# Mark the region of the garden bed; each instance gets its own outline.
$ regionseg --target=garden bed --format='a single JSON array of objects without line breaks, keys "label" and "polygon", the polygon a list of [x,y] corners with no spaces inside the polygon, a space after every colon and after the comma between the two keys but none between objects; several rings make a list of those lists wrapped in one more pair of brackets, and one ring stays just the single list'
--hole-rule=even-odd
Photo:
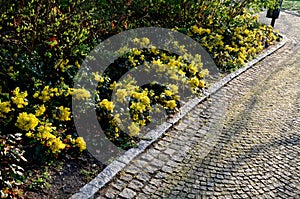
[{"label": "garden bed", "polygon": [[[151,122],[151,107],[155,104],[160,104],[169,115],[175,114],[180,109],[178,86],[174,84],[162,85],[151,83],[146,87],[135,86],[132,81],[120,83],[118,81],[122,74],[142,64],[157,65],[160,72],[170,75],[174,80],[186,83],[193,93],[201,96],[214,78],[207,77],[207,71],[203,69],[200,57],[187,54],[184,46],[176,46],[183,52],[183,56],[157,49],[149,38],[134,38],[132,42],[143,47],[130,49],[111,65],[109,70],[102,74],[92,73],[83,78],[97,82],[97,90],[94,96],[83,87],[74,88],[74,78],[80,69],[83,61],[98,43],[116,34],[129,29],[152,26],[173,29],[189,36],[205,48],[223,75],[243,67],[247,61],[255,58],[260,52],[280,39],[278,33],[273,32],[272,27],[260,24],[251,10],[259,10],[264,6],[274,6],[274,0],[258,3],[242,4],[238,2],[216,0],[212,1],[167,2],[158,0],[151,4],[134,1],[118,2],[106,1],[80,2],[76,1],[36,0],[27,3],[11,0],[0,8],[2,14],[0,19],[0,47],[1,69],[0,76],[2,80],[0,87],[0,124],[1,180],[1,197],[50,198],[64,198],[75,192],[104,168],[104,162],[99,162],[86,151],[86,138],[82,138],[74,121],[77,116],[78,110],[84,113],[89,105],[97,114],[97,119],[109,140],[125,150],[135,146],[140,140],[140,129]],[[116,89],[117,100],[129,99],[129,111],[132,121],[128,127],[128,133],[118,126],[120,118],[115,112],[117,104],[111,100],[111,94]],[[72,109],[72,100],[83,101],[82,109]],[[85,131],[94,132],[92,128]]]},{"label": "garden bed", "polygon": [[66,157],[62,160],[52,160],[48,163],[42,164],[32,164],[29,166],[24,168],[26,172],[27,179],[24,184],[20,187],[23,191],[22,198],[34,199],[55,198],[67,198],[73,194],[92,179],[100,172],[103,170],[104,166],[96,160],[89,153],[84,153],[79,157],[74,158]]},{"label": "garden bed", "polygon": [[[30,186],[30,180],[25,185],[25,190],[29,190],[24,194],[25,198],[67,198],[76,193],[78,193],[80,188],[87,184],[106,168],[107,165],[103,165],[92,157],[90,154],[85,153],[82,157],[69,159],[62,161],[58,161],[47,166],[47,172],[50,174],[48,179],[44,179],[44,183],[52,184],[45,189],[41,188],[36,188],[32,190],[28,189]],[[265,48],[262,52],[260,52],[254,60],[246,66],[237,71],[231,73],[227,72],[221,73],[210,80],[212,86],[214,83],[214,88],[209,91],[213,92],[217,89],[249,68],[253,65],[272,53],[284,45],[286,41],[286,38],[281,42],[277,42],[269,48]],[[37,166],[35,170],[36,174],[42,176],[45,169],[44,167]],[[180,118],[184,116],[184,114],[180,114]],[[103,181],[103,182],[107,179],[107,175]],[[57,168],[57,164],[62,166],[58,167]],[[183,110],[184,113],[188,110]],[[114,178],[111,175],[110,178]]]}]

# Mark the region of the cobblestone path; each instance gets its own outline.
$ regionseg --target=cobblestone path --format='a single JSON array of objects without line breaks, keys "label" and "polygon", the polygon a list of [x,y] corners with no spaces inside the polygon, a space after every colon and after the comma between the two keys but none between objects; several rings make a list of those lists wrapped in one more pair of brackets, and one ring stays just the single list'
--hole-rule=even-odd
[{"label": "cobblestone path", "polygon": [[280,18],[276,22],[275,26],[290,39],[285,46],[238,77],[225,86],[207,100],[200,104],[177,124],[174,128],[165,133],[163,137],[140,155],[131,163],[111,182],[103,189],[98,192],[96,197],[101,198],[250,198],[300,198],[300,42],[300,17],[281,12]]}]

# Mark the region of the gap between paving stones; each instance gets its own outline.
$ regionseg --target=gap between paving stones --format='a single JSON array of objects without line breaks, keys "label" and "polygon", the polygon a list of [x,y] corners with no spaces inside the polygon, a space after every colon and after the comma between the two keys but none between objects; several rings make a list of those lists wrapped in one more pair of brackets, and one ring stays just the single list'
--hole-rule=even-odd
[{"label": "gap between paving stones", "polygon": [[233,79],[240,75],[257,63],[276,51],[285,45],[288,39],[285,35],[281,35],[283,39],[277,45],[267,50],[260,55],[256,58],[248,62],[245,67],[239,69],[234,72],[229,74],[219,81],[213,84],[204,95],[203,97],[199,98],[194,98],[188,101],[173,118],[169,119],[157,128],[151,131],[143,137],[147,140],[143,140],[138,143],[136,148],[132,148],[127,151],[111,163],[96,177],[80,189],[78,193],[76,193],[69,198],[72,199],[83,199],[92,198],[96,192],[97,192],[102,188],[109,182],[121,171],[137,156],[143,152],[153,143],[157,141],[165,132],[173,126],[180,120],[189,112],[200,103],[216,92]]}]

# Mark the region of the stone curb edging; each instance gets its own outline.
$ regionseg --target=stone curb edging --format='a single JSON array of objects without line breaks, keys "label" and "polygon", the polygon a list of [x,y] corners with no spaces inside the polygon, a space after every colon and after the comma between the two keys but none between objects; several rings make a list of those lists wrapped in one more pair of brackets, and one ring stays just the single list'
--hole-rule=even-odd
[{"label": "stone curb edging", "polygon": [[294,15],[298,17],[300,17],[300,13],[297,13],[297,11],[290,10],[286,9],[282,9],[281,11],[286,13],[289,14]]},{"label": "stone curb edging", "polygon": [[207,98],[211,95],[215,93],[230,81],[243,73],[257,63],[279,49],[285,45],[288,39],[285,35],[281,35],[283,39],[277,45],[271,48],[262,54],[258,57],[247,63],[245,67],[239,69],[229,74],[223,78],[218,82],[214,83],[208,90],[205,94],[205,96],[200,98],[197,97],[190,100],[184,106],[180,108],[180,112],[173,117],[162,124],[157,128],[151,131],[144,136],[145,140],[143,140],[138,143],[138,147],[130,149],[111,163],[96,177],[88,183],[81,188],[78,193],[76,193],[69,198],[72,199],[86,199],[93,198],[94,194],[102,188],[109,182],[122,170],[137,156],[141,153],[154,142],[158,140],[166,131],[174,125],[196,106]]}]

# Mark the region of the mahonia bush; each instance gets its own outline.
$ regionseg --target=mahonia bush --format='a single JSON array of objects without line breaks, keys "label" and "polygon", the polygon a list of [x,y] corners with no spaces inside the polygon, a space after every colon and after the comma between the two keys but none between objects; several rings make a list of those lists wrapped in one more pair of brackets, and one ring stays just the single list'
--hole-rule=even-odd
[{"label": "mahonia bush", "polygon": [[[219,27],[212,32],[206,25],[201,27],[197,24],[193,26],[189,29],[188,34],[190,36],[199,42],[202,46],[206,48],[213,58],[218,67],[223,71],[230,71],[235,70],[239,68],[245,64],[247,60],[251,60],[253,58],[267,46],[272,44],[280,38],[278,34],[274,32],[272,26],[262,25],[257,22],[257,15],[254,16],[248,13],[238,16],[233,19],[234,21],[231,27],[231,34],[226,33],[226,28],[222,27]],[[243,24],[242,26],[238,24]]]},{"label": "mahonia bush", "polygon": [[263,7],[271,7],[278,6],[278,1],[259,1],[255,0],[251,1],[243,1],[243,3],[236,1],[225,1],[221,3],[217,0],[211,2],[206,1],[198,8],[202,9],[201,14],[202,18],[198,20],[192,25],[186,29],[186,33],[200,43],[210,54],[221,71],[232,71],[243,66],[247,60],[251,60],[253,58],[266,47],[270,45],[275,41],[280,39],[278,33],[274,32],[272,26],[263,25],[258,22],[258,15],[253,13],[251,10],[259,10]]},{"label": "mahonia bush", "polygon": [[[121,0],[97,0],[93,1],[81,0],[36,0],[26,1],[8,0],[2,2],[0,9],[0,76],[1,80],[0,91],[0,155],[1,159],[0,192],[2,198],[12,198],[20,194],[19,186],[23,173],[22,166],[40,157],[63,157],[66,153],[77,154],[87,149],[84,139],[77,134],[73,121],[71,98],[95,106],[99,121],[109,139],[123,148],[127,148],[134,145],[142,128],[152,121],[151,114],[153,105],[160,104],[169,115],[175,113],[180,106],[178,84],[160,85],[154,82],[142,88],[136,86],[134,79],[118,82],[119,78],[126,72],[140,65],[156,65],[159,73],[165,73],[175,81],[182,82],[188,85],[194,93],[201,94],[206,85],[205,78],[208,74],[207,70],[202,69],[201,57],[196,57],[194,62],[188,62],[186,58],[157,49],[147,37],[133,40],[138,45],[145,45],[143,49],[138,48],[132,49],[117,60],[103,76],[95,73],[92,77],[99,83],[95,99],[91,99],[92,94],[83,88],[73,89],[73,80],[86,56],[99,42],[115,34],[128,29],[153,26],[173,29],[189,35],[205,47],[222,71],[234,70],[244,65],[246,61],[256,56],[261,50],[280,38],[271,27],[259,24],[254,13],[265,7],[278,8],[278,0],[253,0],[247,1],[215,0],[168,0],[135,1]],[[129,100],[129,117],[132,121],[125,131],[119,126],[124,117],[123,113],[116,111],[125,98]],[[110,94],[115,91],[117,103],[112,102]]]},{"label": "mahonia bush", "polygon": [[[132,146],[132,139],[137,138],[140,132],[140,128],[145,126],[151,122],[153,122],[150,114],[153,112],[152,107],[157,104],[161,105],[168,114],[172,114],[178,111],[180,105],[179,100],[188,100],[186,99],[180,99],[178,93],[179,85],[185,85],[190,88],[191,93],[201,94],[206,85],[205,78],[209,73],[207,69],[203,69],[200,55],[193,56],[187,53],[184,46],[178,46],[177,42],[173,42],[173,47],[181,49],[183,56],[181,56],[157,49],[151,42],[149,38],[136,38],[131,42],[137,45],[137,48],[129,49],[129,53],[125,54],[108,67],[105,73],[100,76],[97,72],[93,74],[93,79],[97,81],[98,85],[96,95],[96,110],[99,116],[99,121],[109,139],[118,145],[125,145]],[[162,85],[157,82],[150,82],[145,86],[139,88],[135,79],[128,76],[127,78],[117,82],[123,74],[141,65],[143,65],[147,68],[155,69],[155,71],[151,70],[149,76],[162,74],[168,76],[170,84],[166,85]],[[115,112],[119,102],[122,106],[126,98],[129,103],[129,115],[124,116],[128,112]],[[125,130],[120,128],[120,119],[124,123],[130,124]],[[112,91],[115,91],[117,105],[111,100]],[[145,69],[144,76],[147,77],[147,72]],[[118,51],[124,51],[125,46]],[[88,67],[84,68],[89,71]],[[84,77],[85,79],[90,77]]]}]

